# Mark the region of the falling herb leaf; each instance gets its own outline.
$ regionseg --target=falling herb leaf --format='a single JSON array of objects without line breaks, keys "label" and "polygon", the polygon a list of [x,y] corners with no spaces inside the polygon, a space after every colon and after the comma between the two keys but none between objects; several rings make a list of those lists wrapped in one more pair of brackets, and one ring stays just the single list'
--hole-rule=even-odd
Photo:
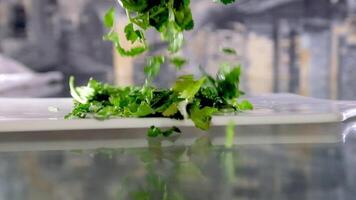
[{"label": "falling herb leaf", "polygon": [[161,66],[164,62],[165,61],[165,57],[161,55],[159,56],[155,56],[148,58],[147,64],[144,69],[144,71],[147,76],[149,80],[151,80],[157,76],[159,74]]},{"label": "falling herb leaf", "polygon": [[106,35],[104,36],[104,40],[106,40],[111,41],[114,45],[118,53],[119,51],[120,55],[125,56],[131,57],[139,55],[146,51],[148,47],[144,45],[142,46],[140,46],[134,47],[128,50],[124,49],[121,45],[119,35],[117,32],[111,31]]},{"label": "falling herb leaf", "polygon": [[143,32],[139,30],[135,30],[134,28],[134,24],[132,23],[128,23],[130,24],[127,24],[124,30],[125,34],[127,40],[131,42],[132,44],[139,40],[144,40],[144,36]]},{"label": "falling herb leaf", "polygon": [[180,69],[185,65],[186,65],[188,61],[185,59],[181,57],[174,57],[170,59],[170,63],[174,65],[176,68],[176,69]]},{"label": "falling herb leaf", "polygon": [[[186,75],[178,78],[171,89],[162,89],[156,88],[149,84],[139,87],[119,87],[101,83],[91,78],[87,85],[78,87],[74,86],[74,78],[70,77],[70,89],[74,102],[74,107],[71,113],[64,117],[67,119],[93,117],[102,120],[114,117],[165,117],[180,120],[189,118],[194,122],[195,126],[203,130],[209,130],[213,114],[219,111],[227,110],[240,111],[253,109],[253,105],[246,100],[239,102],[238,98],[244,94],[239,88],[240,74],[240,67],[231,67],[224,64],[214,78],[206,73],[199,79],[195,79],[193,75]],[[115,31],[115,8],[110,8],[104,16],[104,24],[109,30],[104,39],[112,42],[117,52],[123,56],[138,56],[149,49],[145,36],[146,29],[153,28],[160,33],[162,41],[167,42],[169,57],[180,51],[184,43],[184,31],[192,30],[194,26],[189,0],[178,1],[174,0],[155,1],[147,0],[120,0],[119,2],[126,12],[129,21],[124,30],[126,40],[131,42],[132,48],[126,49],[121,46],[119,34]],[[167,57],[161,55],[148,58],[144,71],[150,82],[158,75],[161,67]],[[180,133],[179,129],[175,127],[164,131],[152,125],[148,132],[148,136],[155,137],[160,135],[168,136],[174,133]],[[187,63],[186,59],[179,57],[173,57],[168,60],[179,69]],[[227,5],[236,1],[235,0],[213,0]],[[235,49],[224,48],[223,52],[230,54],[236,54]]]},{"label": "falling herb leaf", "polygon": [[115,19],[115,10],[112,6],[112,8],[110,8],[107,12],[104,17],[104,25],[108,28],[112,28],[114,27]]},{"label": "falling herb leaf", "polygon": [[222,48],[221,51],[226,54],[229,55],[237,55],[237,53],[235,49],[226,47],[224,48]]}]

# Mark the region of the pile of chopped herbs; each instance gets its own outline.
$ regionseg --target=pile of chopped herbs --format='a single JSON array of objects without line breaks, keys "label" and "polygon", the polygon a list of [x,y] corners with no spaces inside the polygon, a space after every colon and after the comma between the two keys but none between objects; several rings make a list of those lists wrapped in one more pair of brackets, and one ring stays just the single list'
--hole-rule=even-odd
[{"label": "pile of chopped herbs", "polygon": [[92,117],[102,120],[114,117],[162,117],[180,120],[186,119],[190,119],[194,122],[195,126],[203,130],[208,130],[210,126],[212,115],[221,112],[238,112],[246,110],[250,110],[254,107],[246,100],[238,101],[238,99],[243,93],[239,88],[240,67],[230,68],[226,66],[220,70],[215,78],[209,75],[205,75],[199,79],[195,79],[192,75],[185,75],[178,78],[171,89],[162,89],[147,85],[140,87],[131,86],[127,87],[117,87],[112,85],[101,83],[93,79],[90,80],[86,86],[74,87],[74,77],[71,78],[70,83],[71,95],[73,96],[75,105],[73,111],[65,117],[68,118],[81,118]]},{"label": "pile of chopped herbs", "polygon": [[[117,52],[123,56],[136,56],[143,53],[149,49],[149,45],[145,37],[145,33],[149,28],[153,28],[159,32],[163,41],[167,42],[167,55],[157,55],[147,58],[147,65],[143,68],[147,78],[146,84],[140,87],[135,86],[119,87],[99,82],[91,78],[86,86],[76,87],[74,77],[70,77],[70,89],[74,102],[74,108],[66,117],[67,119],[92,117],[101,120],[117,117],[131,118],[156,117],[172,118],[178,120],[191,119],[197,128],[208,131],[213,115],[222,112],[239,112],[253,109],[252,104],[246,100],[238,100],[243,93],[239,87],[241,68],[237,66],[231,67],[225,63],[214,78],[203,71],[203,76],[197,79],[192,75],[179,76],[170,89],[158,88],[152,85],[152,79],[158,75],[162,64],[167,60],[179,69],[187,63],[185,59],[175,55],[182,47],[184,42],[183,32],[193,29],[194,23],[190,6],[190,0],[118,0],[119,4],[125,9],[129,21],[124,30],[126,39],[132,43],[132,49],[124,49],[121,44],[119,35],[116,31],[115,9],[111,8],[105,15],[104,25],[111,30],[105,35],[103,39],[113,42]],[[165,131],[153,126],[148,131],[148,136],[155,137],[160,135],[167,136],[181,131],[175,126]],[[236,50],[229,48],[223,48],[222,52],[232,55],[236,54]],[[236,1],[235,0],[213,0],[227,5]]]}]

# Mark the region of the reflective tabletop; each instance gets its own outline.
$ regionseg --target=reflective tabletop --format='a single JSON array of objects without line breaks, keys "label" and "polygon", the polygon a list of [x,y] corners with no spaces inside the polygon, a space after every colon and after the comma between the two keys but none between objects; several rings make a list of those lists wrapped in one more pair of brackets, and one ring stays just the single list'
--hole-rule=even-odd
[{"label": "reflective tabletop", "polygon": [[125,133],[116,134],[115,130],[107,131],[76,131],[66,134],[54,132],[30,134],[22,133],[0,134],[0,199],[8,200],[29,199],[33,200],[50,199],[82,200],[115,199],[151,200],[248,199],[296,199],[325,200],[354,199],[356,192],[356,130],[352,120],[339,124],[328,123],[315,125],[271,125],[224,127],[215,127],[207,133],[185,128],[182,134],[169,137],[147,138],[144,130],[129,130]]}]

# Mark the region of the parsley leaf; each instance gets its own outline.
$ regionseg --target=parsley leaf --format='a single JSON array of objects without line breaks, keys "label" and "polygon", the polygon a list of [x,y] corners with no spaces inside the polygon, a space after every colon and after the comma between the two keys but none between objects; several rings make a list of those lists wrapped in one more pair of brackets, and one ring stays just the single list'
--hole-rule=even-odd
[{"label": "parsley leaf", "polygon": [[185,76],[178,77],[178,78],[175,84],[172,89],[173,89],[173,91],[180,93],[180,97],[190,100],[194,98],[195,94],[199,91],[204,82],[205,82],[206,78],[204,77],[199,80],[194,80],[194,76],[192,75],[183,75]]},{"label": "parsley leaf", "polygon": [[216,79],[217,89],[220,96],[226,99],[238,98],[240,95],[239,85],[241,69],[240,66],[235,67],[231,69],[229,65],[223,65],[219,71]]},{"label": "parsley leaf", "polygon": [[189,62],[185,59],[181,57],[174,57],[170,59],[170,63],[174,65],[176,68],[176,69],[180,69]]},{"label": "parsley leaf", "polygon": [[145,41],[143,32],[140,30],[135,30],[132,23],[127,25],[125,28],[126,39],[132,42],[130,43],[133,43],[139,40],[140,40],[142,44],[143,45],[134,47],[128,50],[125,50],[122,46],[121,47],[119,34],[115,31],[115,10],[114,8],[110,8],[107,12],[104,17],[104,23],[107,28],[112,29],[102,38],[105,40],[111,41],[114,45],[118,53],[123,56],[128,56],[132,57],[141,54],[147,50],[148,48]]},{"label": "parsley leaf", "polygon": [[216,108],[210,107],[206,107],[200,108],[200,105],[196,103],[197,104],[192,105],[189,111],[191,120],[194,122],[195,126],[203,130],[207,130],[210,128],[211,118],[212,120],[212,115],[218,111],[218,109]]},{"label": "parsley leaf", "polygon": [[134,24],[132,23],[128,23],[130,24],[127,24],[124,30],[127,41],[128,39],[132,44],[134,43],[138,40],[144,40],[144,36],[143,32],[139,30],[135,30],[134,28]]},{"label": "parsley leaf", "polygon": [[126,50],[121,46],[120,41],[119,35],[117,32],[111,31],[111,32],[104,36],[104,40],[112,41],[116,49],[120,54],[120,55],[125,56],[130,56],[128,57],[136,56],[141,54],[147,50],[147,46],[140,46],[134,47],[128,50]]},{"label": "parsley leaf", "polygon": [[115,19],[115,10],[112,6],[112,8],[110,8],[107,12],[104,17],[104,25],[108,28],[112,28],[114,27]]}]

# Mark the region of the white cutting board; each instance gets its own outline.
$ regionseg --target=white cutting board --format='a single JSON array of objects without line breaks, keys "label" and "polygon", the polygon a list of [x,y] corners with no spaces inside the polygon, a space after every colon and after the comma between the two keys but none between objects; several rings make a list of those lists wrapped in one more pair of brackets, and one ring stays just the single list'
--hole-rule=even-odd
[{"label": "white cutting board", "polygon": [[[72,107],[72,100],[68,98],[34,99],[24,99],[0,98],[0,132],[21,132],[54,131],[78,130],[111,129],[144,128],[154,125],[160,127],[167,127],[174,126],[189,127],[195,125],[189,120],[175,120],[163,118],[118,118],[102,121],[91,119],[65,120],[64,116],[69,113]],[[212,126],[222,126],[232,122],[236,125],[254,125],[277,124],[298,124],[321,123],[341,122],[356,116],[356,102],[323,100],[305,97],[289,94],[268,94],[248,98],[255,106],[255,110],[242,113],[213,117]],[[49,107],[58,108],[58,112],[50,111]]]}]

